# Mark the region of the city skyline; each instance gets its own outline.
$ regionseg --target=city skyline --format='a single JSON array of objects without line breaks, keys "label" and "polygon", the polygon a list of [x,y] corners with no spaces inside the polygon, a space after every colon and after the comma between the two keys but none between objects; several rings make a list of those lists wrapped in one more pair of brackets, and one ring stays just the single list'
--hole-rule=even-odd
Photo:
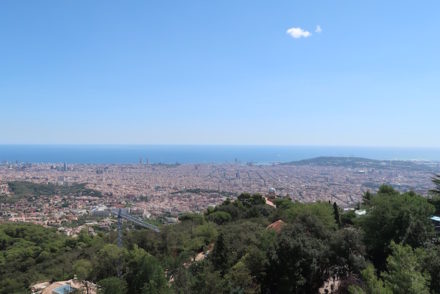
[{"label": "city skyline", "polygon": [[436,14],[440,3],[433,1],[423,1],[416,4],[376,1],[360,2],[338,1],[333,3],[286,1],[259,3],[252,1],[186,1],[181,3],[132,1],[128,4],[114,1],[32,2],[3,1],[0,5],[0,33],[3,45],[0,49],[0,100],[3,112],[0,116],[0,144],[125,144],[228,145],[377,146],[440,148],[440,138],[435,134],[438,123],[440,66],[438,28],[440,24]]}]

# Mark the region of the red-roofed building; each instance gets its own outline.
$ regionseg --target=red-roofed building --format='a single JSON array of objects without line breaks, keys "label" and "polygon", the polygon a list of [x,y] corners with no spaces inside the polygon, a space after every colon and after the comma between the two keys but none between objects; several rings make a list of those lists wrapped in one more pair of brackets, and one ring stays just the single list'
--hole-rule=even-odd
[{"label": "red-roofed building", "polygon": [[266,229],[272,229],[278,233],[279,233],[284,226],[285,226],[285,222],[281,220],[278,220],[273,223],[269,225],[268,225]]}]

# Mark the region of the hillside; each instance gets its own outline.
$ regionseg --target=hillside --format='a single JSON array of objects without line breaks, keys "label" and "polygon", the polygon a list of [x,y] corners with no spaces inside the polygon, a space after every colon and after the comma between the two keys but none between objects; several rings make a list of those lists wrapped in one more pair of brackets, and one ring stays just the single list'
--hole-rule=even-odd
[{"label": "hillside", "polygon": [[276,208],[266,205],[265,199],[259,195],[241,194],[236,201],[227,200],[215,208],[210,208],[203,214],[187,214],[179,216],[180,221],[177,225],[162,226],[160,233],[138,229],[125,223],[122,249],[116,246],[116,234],[114,230],[91,235],[85,230],[76,238],[67,237],[51,229],[29,224],[0,224],[0,293],[28,293],[31,283],[72,278],[74,274],[98,284],[102,293],[315,293],[324,287],[330,288],[330,277],[337,276],[338,293],[372,293],[378,289],[383,293],[440,293],[440,251],[433,225],[429,218],[439,206],[437,198],[429,200],[414,193],[400,193],[388,186],[382,186],[377,194],[366,193],[361,207],[367,211],[366,215],[357,217],[353,211],[343,211],[334,204],[318,202],[305,204],[284,199],[275,199]]},{"label": "hillside", "polygon": [[334,167],[357,168],[387,169],[391,168],[396,169],[400,168],[402,169],[421,170],[425,171],[427,170],[434,171],[433,166],[422,162],[412,161],[390,160],[376,160],[358,157],[317,157],[309,159],[284,163],[282,165],[291,165],[302,166],[306,165],[317,166],[330,166]]},{"label": "hillside", "polygon": [[8,183],[9,190],[15,198],[31,197],[48,196],[58,195],[61,196],[91,196],[100,197],[102,196],[101,192],[96,190],[87,188],[85,184],[76,183],[69,185],[58,185],[50,183],[46,184],[40,183],[36,183],[24,181],[12,181]]}]

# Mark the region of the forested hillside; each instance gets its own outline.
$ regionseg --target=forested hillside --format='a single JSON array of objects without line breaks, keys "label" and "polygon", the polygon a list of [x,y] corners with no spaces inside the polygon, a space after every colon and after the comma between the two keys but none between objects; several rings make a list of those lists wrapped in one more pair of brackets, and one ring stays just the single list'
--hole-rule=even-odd
[{"label": "forested hillside", "polygon": [[24,181],[13,181],[8,183],[9,188],[16,198],[28,197],[31,196],[33,197],[59,195],[62,196],[79,196],[86,195],[100,197],[102,196],[101,192],[91,189],[85,187],[85,184],[75,183],[68,185],[58,185],[51,183],[46,184],[42,184]]},{"label": "forested hillside", "polygon": [[182,215],[178,224],[161,227],[161,233],[137,229],[125,230],[123,249],[116,246],[116,232],[100,233],[94,237],[84,231],[75,239],[63,235],[51,229],[29,224],[0,224],[0,293],[28,293],[30,284],[40,281],[69,279],[75,274],[80,278],[98,283],[101,293],[315,293],[326,285],[329,290],[333,287],[340,293],[440,293],[440,246],[430,217],[438,211],[438,198],[428,199],[411,192],[402,194],[387,186],[382,186],[376,194],[366,193],[359,208],[367,210],[365,215],[359,217],[352,211],[344,212],[334,203],[299,203],[284,199],[275,199],[276,208],[266,204],[265,199],[259,195],[242,194],[234,201],[228,200],[218,207],[210,209],[203,214],[190,214]]}]

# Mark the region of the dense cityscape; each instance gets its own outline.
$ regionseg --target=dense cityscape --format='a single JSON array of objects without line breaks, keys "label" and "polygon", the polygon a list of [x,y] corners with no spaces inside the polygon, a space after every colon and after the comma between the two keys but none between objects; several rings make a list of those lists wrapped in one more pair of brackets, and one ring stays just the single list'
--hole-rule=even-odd
[{"label": "dense cityscape", "polygon": [[[0,167],[0,266],[0,293],[22,293],[45,294],[80,293],[96,294],[159,293],[186,293],[234,293],[235,289],[249,293],[292,293],[296,288],[301,293],[400,293],[410,287],[409,294],[438,293],[438,240],[440,229],[440,175],[433,174],[440,168],[440,162],[385,161],[351,157],[320,157],[307,160],[269,165],[243,164],[118,164],[96,165],[91,164],[3,163]],[[390,269],[401,254],[418,261],[409,264],[399,263],[389,277],[386,272],[381,273],[385,282],[370,274],[376,270]],[[403,272],[411,282],[390,283]],[[396,285],[400,288],[395,292],[390,290]]]},{"label": "dense cityscape", "polygon": [[[249,164],[130,164],[111,164],[105,165],[83,164],[43,164],[5,163],[0,166],[0,197],[1,219],[5,221],[29,222],[59,227],[77,221],[81,217],[105,215],[111,208],[126,208],[134,215],[144,218],[166,217],[167,221],[174,222],[179,214],[186,212],[202,212],[210,206],[214,207],[229,198],[233,199],[242,192],[257,193],[266,196],[276,196],[302,202],[331,201],[344,208],[353,208],[360,202],[363,194],[367,191],[375,191],[381,184],[388,184],[403,192],[412,190],[425,196],[432,187],[431,176],[440,164],[435,162],[408,162],[374,161],[363,159],[348,163],[342,158],[329,158],[330,162],[321,157],[308,161],[293,162],[288,164],[257,165]],[[91,191],[76,195],[44,195],[15,199],[10,186],[14,182],[29,182],[39,184],[51,184],[62,187],[82,184]],[[66,229],[68,234],[74,234],[82,228]],[[100,226],[109,227],[109,220],[100,220]],[[89,192],[98,191],[99,195]]]}]

